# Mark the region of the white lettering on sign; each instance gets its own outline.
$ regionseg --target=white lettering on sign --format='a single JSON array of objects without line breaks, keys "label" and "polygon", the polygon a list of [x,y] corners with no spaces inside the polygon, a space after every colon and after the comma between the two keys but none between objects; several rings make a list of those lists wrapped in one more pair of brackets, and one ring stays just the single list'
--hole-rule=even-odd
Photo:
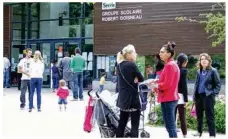
[{"label": "white lettering on sign", "polygon": [[115,9],[116,7],[116,2],[102,2],[102,10]]},{"label": "white lettering on sign", "polygon": [[112,11],[103,11],[102,14],[102,21],[108,22],[112,21],[123,20],[141,20],[142,18],[142,9],[135,9],[131,10],[126,10],[116,11],[118,10]]}]

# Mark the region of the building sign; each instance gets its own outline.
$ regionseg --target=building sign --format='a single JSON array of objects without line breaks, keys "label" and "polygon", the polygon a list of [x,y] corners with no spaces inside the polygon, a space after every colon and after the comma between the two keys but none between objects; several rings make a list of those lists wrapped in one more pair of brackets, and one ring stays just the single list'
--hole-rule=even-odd
[{"label": "building sign", "polygon": [[115,9],[116,7],[116,2],[102,2],[102,10],[104,10]]},{"label": "building sign", "polygon": [[123,10],[107,11],[102,11],[102,21],[105,22],[117,21],[121,20],[119,21],[124,20],[141,20],[142,18],[142,9],[129,9],[127,10]]}]

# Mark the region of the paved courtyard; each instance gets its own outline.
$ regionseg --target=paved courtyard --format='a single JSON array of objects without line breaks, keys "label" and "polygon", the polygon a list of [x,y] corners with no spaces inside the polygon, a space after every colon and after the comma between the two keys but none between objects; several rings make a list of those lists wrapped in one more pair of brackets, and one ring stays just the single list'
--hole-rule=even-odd
[{"label": "paved courtyard", "polygon": [[[15,88],[10,88],[8,89],[4,89],[3,104],[2,117],[3,115],[3,133],[2,133],[5,138],[10,137],[14,137],[18,136],[22,137],[33,136],[44,136],[73,137],[91,138],[92,137],[99,138],[100,134],[98,128],[95,128],[91,133],[87,133],[83,131],[83,125],[85,113],[85,108],[88,101],[88,97],[85,90],[84,95],[85,101],[70,101],[72,98],[72,96],[69,96],[68,103],[68,107],[67,111],[59,111],[57,102],[58,98],[55,93],[52,93],[51,89],[42,89],[42,112],[38,112],[35,108],[30,114],[28,111],[28,102],[25,110],[20,110],[19,106],[20,102],[19,95],[20,97],[20,92]],[[146,126],[146,130],[150,133],[151,138],[167,138],[168,135],[164,127],[152,127]],[[193,131],[188,131],[188,137],[192,138]],[[36,107],[36,94],[34,97],[34,106]],[[220,138],[224,138],[225,136],[220,134],[216,137]],[[208,133],[204,133],[203,137],[208,137]],[[182,138],[181,132],[178,132],[178,136]]]}]

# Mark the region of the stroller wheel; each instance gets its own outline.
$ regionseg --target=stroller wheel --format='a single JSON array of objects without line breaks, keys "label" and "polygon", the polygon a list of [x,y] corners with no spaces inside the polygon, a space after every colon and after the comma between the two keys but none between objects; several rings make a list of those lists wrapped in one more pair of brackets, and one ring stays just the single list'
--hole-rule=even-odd
[{"label": "stroller wheel", "polygon": [[125,138],[130,138],[130,132],[125,133],[125,137],[124,135]]},{"label": "stroller wheel", "polygon": [[140,133],[140,137],[143,138],[149,138],[150,136],[150,134],[145,131],[143,131]]}]

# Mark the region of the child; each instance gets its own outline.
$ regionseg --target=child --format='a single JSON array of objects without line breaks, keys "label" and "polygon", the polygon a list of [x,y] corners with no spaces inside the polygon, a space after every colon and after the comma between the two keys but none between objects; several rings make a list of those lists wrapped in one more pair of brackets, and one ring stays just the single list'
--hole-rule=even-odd
[{"label": "child", "polygon": [[59,89],[57,90],[57,94],[59,97],[59,101],[58,101],[60,112],[62,108],[61,105],[64,104],[64,107],[66,111],[67,105],[67,96],[69,95],[69,91],[67,86],[66,88],[66,84],[65,80],[60,80],[59,83]]},{"label": "child", "polygon": [[57,65],[56,66],[57,61],[55,60],[53,60],[52,72],[52,76],[53,86],[52,84],[53,88],[53,92],[55,92],[58,88],[59,73],[59,71]]},{"label": "child", "polygon": [[99,92],[102,92],[104,88],[105,81],[106,73],[105,72],[101,74],[100,83],[100,87]]}]

